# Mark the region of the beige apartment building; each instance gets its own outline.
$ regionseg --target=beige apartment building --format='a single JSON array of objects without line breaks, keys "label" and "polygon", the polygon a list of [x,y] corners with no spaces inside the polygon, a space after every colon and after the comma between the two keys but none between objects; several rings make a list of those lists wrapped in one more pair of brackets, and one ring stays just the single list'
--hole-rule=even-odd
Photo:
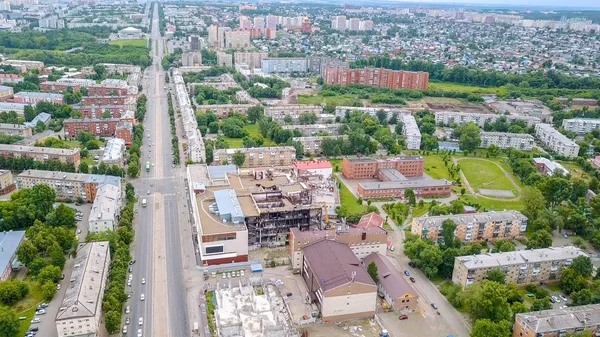
[{"label": "beige apartment building", "polygon": [[522,313],[516,314],[513,330],[513,337],[561,337],[585,331],[590,331],[592,336],[598,336],[600,332],[600,303],[591,305],[568,307],[567,306],[556,309]]},{"label": "beige apartment building", "polygon": [[317,135],[319,133],[326,132],[330,135],[340,135],[340,129],[343,124],[339,123],[332,123],[330,124],[318,124],[296,125],[282,125],[282,129],[287,130],[297,130],[301,133],[303,137],[308,137]]},{"label": "beige apartment building", "polygon": [[8,193],[16,189],[16,186],[13,177],[12,172],[9,170],[0,170],[0,195],[3,195]]},{"label": "beige apartment building", "polygon": [[94,242],[78,245],[74,268],[71,274],[71,278],[60,307],[61,309],[56,316],[55,321],[58,337],[75,336],[98,336],[101,322],[102,308],[102,301],[108,275],[110,258],[109,242]]},{"label": "beige apartment building", "polygon": [[323,239],[333,240],[348,245],[356,257],[360,260],[373,253],[385,254],[387,247],[387,231],[381,227],[359,228],[350,227],[340,230],[327,230],[301,231],[297,228],[290,228],[289,245],[289,251],[292,269],[293,273],[299,273],[302,266],[303,256],[303,248],[310,244]]},{"label": "beige apartment building", "polygon": [[19,124],[0,123],[0,134],[11,136],[19,136],[24,138],[31,137],[33,134],[32,128],[28,126],[20,124]]},{"label": "beige apartment building", "polygon": [[290,146],[281,146],[277,147],[248,148],[232,149],[221,149],[214,151],[213,158],[213,165],[218,165],[224,163],[231,164],[233,163],[232,158],[236,152],[242,152],[245,156],[245,163],[240,167],[257,167],[280,166],[291,166],[296,160],[296,151],[294,147]]},{"label": "beige apartment building", "polygon": [[424,238],[428,238],[436,242],[442,239],[440,235],[442,228],[442,222],[448,219],[451,220],[456,224],[455,237],[465,243],[501,240],[510,240],[519,239],[523,237],[527,227],[528,219],[518,211],[510,210],[498,212],[494,211],[478,213],[452,215],[428,216],[413,218],[411,225],[411,232]]},{"label": "beige apartment building", "polygon": [[303,146],[303,150],[305,153],[309,153],[314,155],[318,155],[322,153],[322,144],[325,139],[346,139],[347,137],[345,134],[340,136],[324,136],[302,137],[293,137],[292,140],[296,142],[300,142]]},{"label": "beige apartment building", "polygon": [[80,148],[70,149],[64,149],[16,145],[0,144],[0,155],[7,157],[20,157],[31,158],[42,163],[48,160],[54,160],[68,164],[73,164],[77,170],[80,163]]},{"label": "beige apartment building", "polygon": [[217,64],[218,66],[227,67],[233,67],[233,56],[234,55],[223,52],[218,51],[217,54]]},{"label": "beige apartment building", "polygon": [[261,63],[262,59],[267,58],[269,54],[266,52],[234,52],[234,65],[242,64],[246,64],[251,69],[261,68]]},{"label": "beige apartment building", "polygon": [[570,265],[575,257],[588,256],[578,248],[571,246],[565,246],[563,247],[553,247],[540,249],[516,251],[511,252],[482,254],[478,255],[456,257],[455,260],[452,281],[464,287],[476,282],[480,282],[486,279],[488,272],[493,269],[500,269],[506,274],[506,283],[525,284],[559,281],[562,270]]}]

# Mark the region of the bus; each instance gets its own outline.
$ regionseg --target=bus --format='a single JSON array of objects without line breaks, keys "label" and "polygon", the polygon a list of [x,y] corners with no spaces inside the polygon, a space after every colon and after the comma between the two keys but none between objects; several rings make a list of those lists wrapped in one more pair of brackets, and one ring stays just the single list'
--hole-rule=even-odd
[{"label": "bus", "polygon": [[150,163],[151,162],[147,161],[146,166],[146,171],[149,172],[150,170]]}]

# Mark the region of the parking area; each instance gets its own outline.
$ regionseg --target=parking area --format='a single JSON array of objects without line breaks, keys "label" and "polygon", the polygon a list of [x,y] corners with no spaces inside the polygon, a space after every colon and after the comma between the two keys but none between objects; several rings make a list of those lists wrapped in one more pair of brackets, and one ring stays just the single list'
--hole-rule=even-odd
[{"label": "parking area", "polygon": [[277,284],[282,293],[283,296],[285,296],[292,315],[292,320],[296,323],[309,318],[314,313],[318,313],[318,309],[315,305],[311,305],[308,300],[308,292],[305,284],[302,278],[299,274],[295,275],[285,266],[265,269],[263,273],[263,278]]},{"label": "parking area", "polygon": [[[315,337],[376,337],[380,335],[381,330],[378,324],[372,319],[367,320],[362,320],[328,324],[313,324],[299,327],[298,329],[300,333],[307,332],[306,336]],[[393,332],[390,336],[397,336]],[[421,335],[413,335],[417,337]]]},{"label": "parking area", "polygon": [[417,311],[408,316],[409,318],[405,320],[399,320],[399,313],[390,312],[378,313],[377,315],[382,324],[387,328],[391,337],[409,337],[416,336],[439,337],[445,337],[451,334],[458,335],[452,328],[452,325],[448,322],[446,320],[443,315],[434,317],[428,315],[420,307]]}]

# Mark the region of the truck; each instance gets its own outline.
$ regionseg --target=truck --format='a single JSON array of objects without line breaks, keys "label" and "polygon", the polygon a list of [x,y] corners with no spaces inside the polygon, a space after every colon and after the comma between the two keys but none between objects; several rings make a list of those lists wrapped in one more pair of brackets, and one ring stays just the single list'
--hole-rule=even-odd
[{"label": "truck", "polygon": [[146,207],[147,203],[146,199],[144,199],[146,198],[142,199],[142,206],[145,207]]}]

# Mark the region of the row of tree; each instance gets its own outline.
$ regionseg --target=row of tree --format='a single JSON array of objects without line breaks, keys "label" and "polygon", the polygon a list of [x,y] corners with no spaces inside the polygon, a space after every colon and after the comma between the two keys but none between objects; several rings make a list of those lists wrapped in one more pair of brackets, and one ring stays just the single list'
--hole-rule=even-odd
[{"label": "row of tree", "polygon": [[[144,128],[142,123],[139,123],[133,127],[133,132],[132,143],[128,151],[129,155],[127,173],[130,177],[134,178],[138,177],[140,173],[141,157],[141,147],[143,142],[144,136]],[[147,109],[147,100],[146,96],[142,94],[138,99],[136,105],[136,109],[135,116],[140,122],[143,122]]]},{"label": "row of tree", "polygon": [[174,110],[172,102],[172,96],[169,92],[168,99],[168,111],[170,122],[171,139],[173,156],[173,164],[179,164],[180,162],[179,141],[176,133],[175,116]]}]

